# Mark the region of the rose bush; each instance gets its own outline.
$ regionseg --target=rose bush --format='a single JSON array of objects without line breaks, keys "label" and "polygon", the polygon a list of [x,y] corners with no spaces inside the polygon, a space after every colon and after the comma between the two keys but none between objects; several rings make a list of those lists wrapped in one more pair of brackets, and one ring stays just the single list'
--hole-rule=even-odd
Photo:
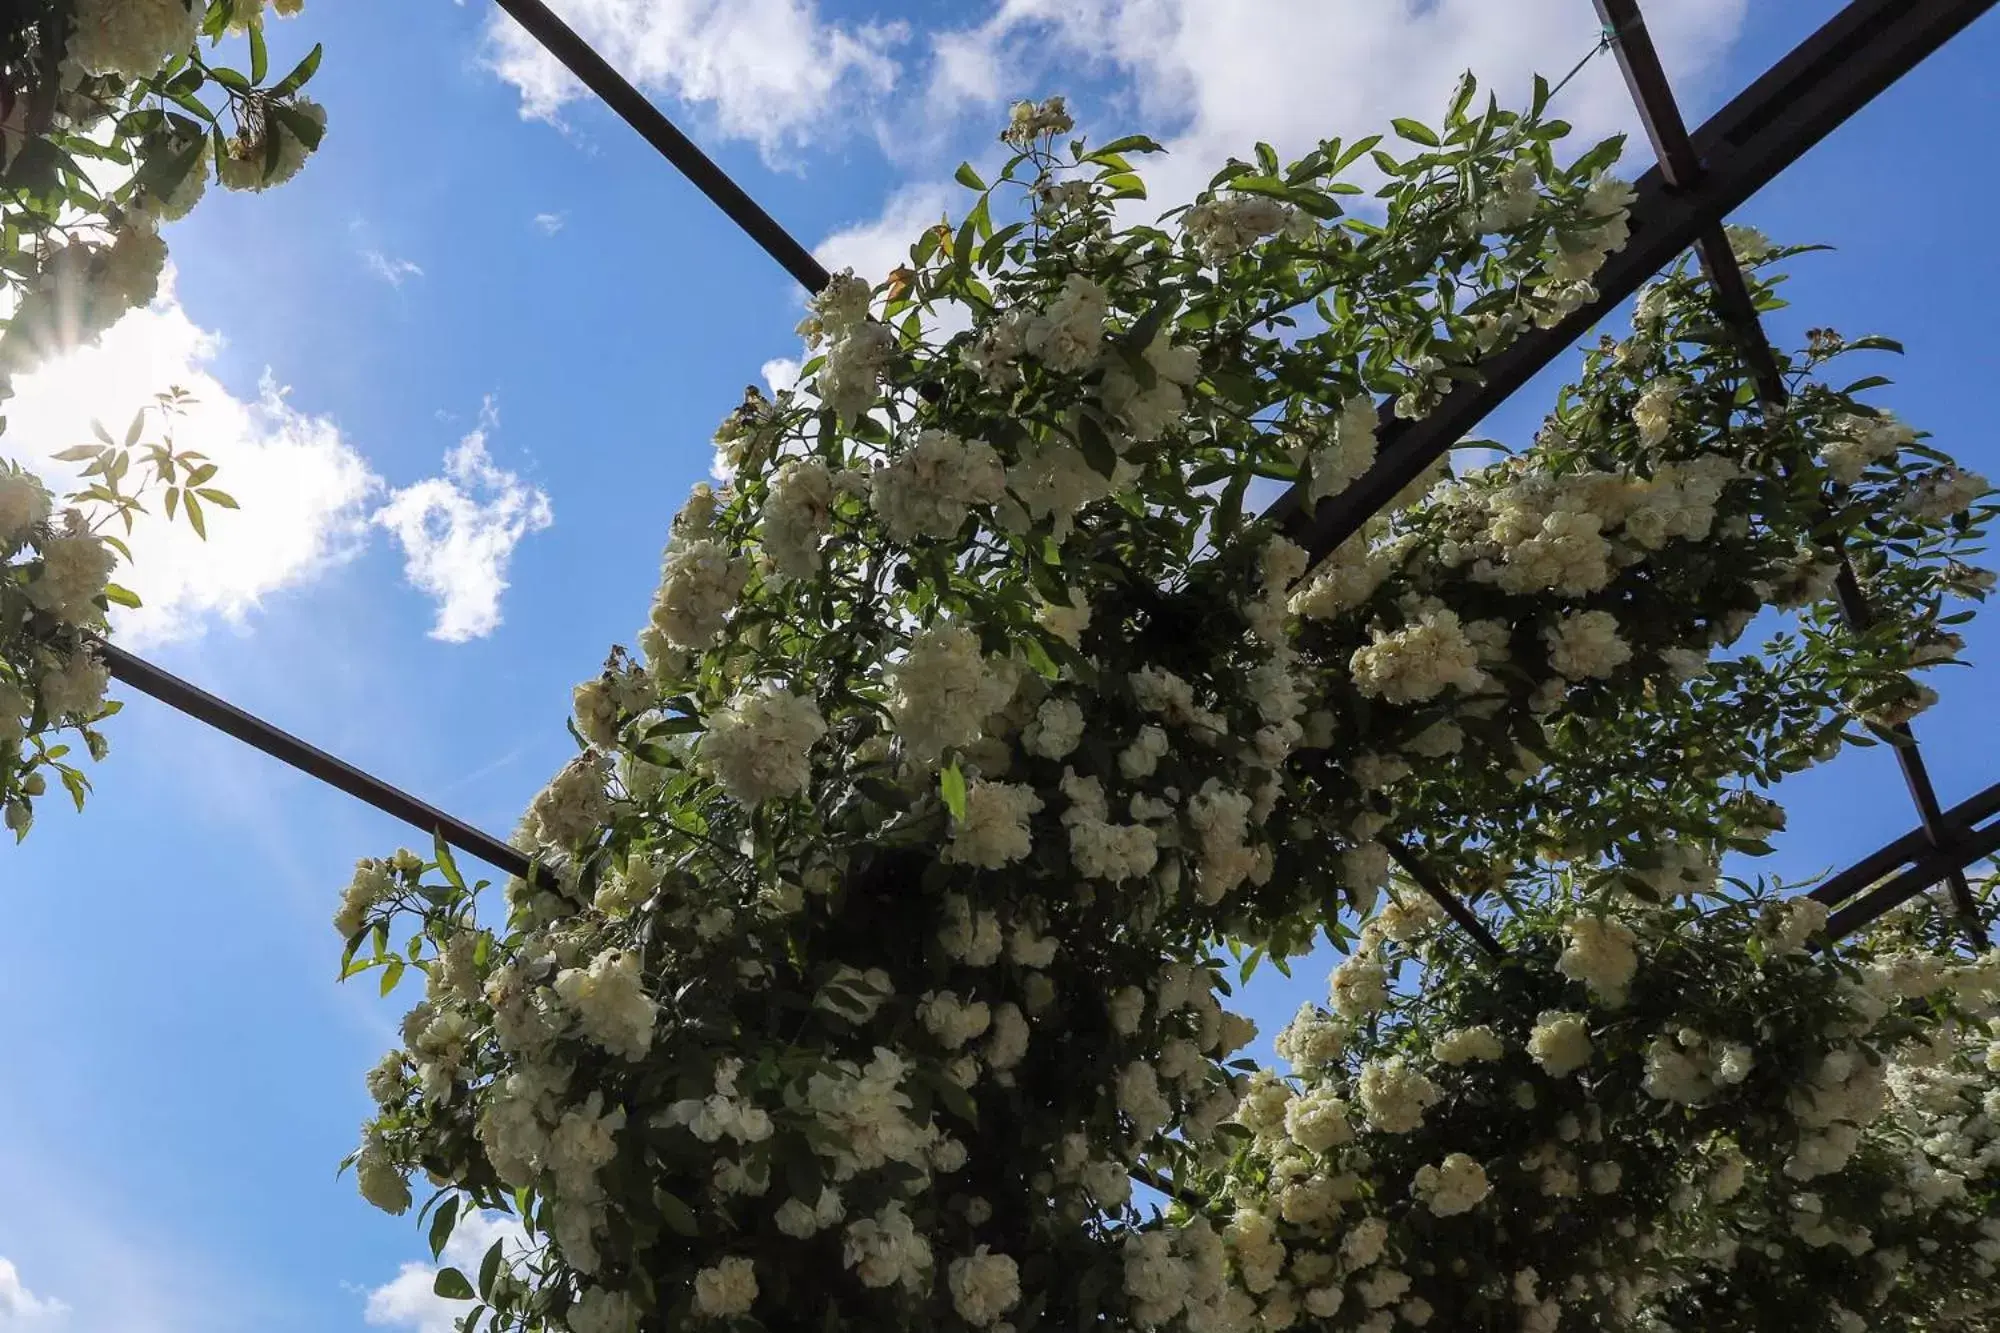
[{"label": "rose bush", "polygon": [[[538,868],[497,906],[442,853],[362,862],[337,914],[346,973],[425,974],[425,995],[368,1085],[378,1107],[351,1162],[368,1199],[401,1213],[428,1179],[434,1249],[469,1208],[517,1213],[532,1245],[438,1280],[490,1327],[602,1333],[712,1321],[773,1328],[1285,1327],[1352,1277],[1342,1328],[1524,1311],[1435,1266],[1426,1217],[1491,1230],[1489,1197],[1530,1198],[1500,1155],[1533,1152],[1523,1113],[1469,1133],[1495,1068],[1544,1070],[1545,1099],[1637,1116],[1649,1107],[1632,1055],[1668,1032],[1674,976],[1734,986],[1749,928],[1699,910],[1728,849],[1757,849],[1781,816],[1748,790],[1920,705],[1911,670],[1950,656],[1945,595],[1981,591],[1962,561],[1990,513],[1984,487],[1820,372],[1847,344],[1825,334],[1787,364],[1793,407],[1764,411],[1697,278],[1680,270],[1647,291],[1632,339],[1592,353],[1533,447],[1492,466],[1425,478],[1320,567],[1245,505],[1259,476],[1334,495],[1369,466],[1384,415],[1419,416],[1518,332],[1572,311],[1626,231],[1614,142],[1559,161],[1560,124],[1473,103],[1468,82],[1438,130],[1398,121],[1409,154],[1331,140],[1291,165],[1263,147],[1157,226],[1124,220],[1148,139],[1076,143],[1060,99],[1016,108],[1000,193],[964,167],[975,200],[961,225],[928,231],[882,289],[842,274],[812,302],[800,391],[749,396],[716,436],[732,481],[698,491],[675,520],[648,626],[575,694],[577,755],[533,802],[519,834]],[[1428,923],[1389,887],[1395,840],[1467,890],[1509,903],[1507,988],[1551,994],[1539,1032],[1493,1010],[1456,943],[1462,1000],[1399,999],[1396,953]],[[1310,1018],[1288,1033],[1304,1092],[1233,1058],[1253,1029],[1230,1012],[1217,944],[1296,956],[1321,933],[1362,950],[1335,981],[1342,1022]],[[1811,960],[1772,973],[1805,996],[1741,1083],[1760,1109],[1841,1018],[1840,963]],[[1876,598],[1882,629],[1854,636],[1820,613],[1841,551]],[[1764,608],[1806,608],[1803,630],[1766,654],[1711,660]],[[1546,1278],[1614,1273],[1637,1308],[1701,1288],[1638,1282],[1611,1251]],[[1133,1195],[1134,1176],[1204,1202],[1163,1218]],[[1358,162],[1383,181],[1365,219],[1344,212]],[[1317,1214],[1286,1218],[1283,1191],[1312,1178]],[[1638,1155],[1631,1170],[1651,1183],[1683,1164]],[[1369,1108],[1375,1145],[1336,1101]]]}]

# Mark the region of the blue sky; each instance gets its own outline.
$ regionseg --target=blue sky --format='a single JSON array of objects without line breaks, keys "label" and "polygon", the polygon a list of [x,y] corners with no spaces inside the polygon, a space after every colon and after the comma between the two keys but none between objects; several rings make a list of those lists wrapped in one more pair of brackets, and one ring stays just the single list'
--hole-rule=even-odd
[{"label": "blue sky", "polygon": [[[211,449],[243,502],[207,553],[159,542],[135,580],[156,611],[132,629],[164,665],[501,834],[564,754],[568,689],[645,615],[668,518],[708,468],[710,431],[767,361],[794,355],[800,294],[619,122],[510,61],[489,6],[443,0],[311,0],[303,17],[271,28],[274,66],[323,41],[328,52],[311,92],[330,109],[322,154],[282,190],[246,197],[214,193],[169,236],[178,272],[173,302],[115,334],[116,356],[54,372],[12,406],[2,450],[33,458],[75,441],[93,410],[122,419],[127,398],[193,376],[206,406],[181,443]],[[0,1096],[0,1324],[65,1333],[370,1327],[370,1297],[424,1252],[416,1230],[369,1210],[333,1172],[366,1108],[360,1076],[387,1045],[400,1008],[332,982],[338,945],[327,922],[352,861],[407,840],[402,828],[150,703],[137,699],[115,728],[82,819],[50,807],[23,848],[0,850],[12,928],[0,936],[9,1091]],[[1204,6],[1199,0],[893,6],[571,0],[559,5],[806,243],[879,274],[918,223],[948,197],[951,167],[987,152],[1008,96],[1068,90],[1097,136],[1153,131],[1176,147],[1159,198],[1259,136],[1301,149],[1316,134],[1373,130],[1392,115],[1434,116],[1461,67],[1491,75],[1504,96],[1536,69],[1563,71],[1594,39],[1586,0],[1448,0],[1417,8],[1366,0]],[[1966,148],[2000,132],[2000,20],[1987,18],[1741,212],[1781,241],[1824,241],[1840,248],[1800,261],[1782,337],[1811,323],[1902,338],[1911,350],[1882,399],[1966,461],[1997,475],[1986,382],[1994,365],[1984,316],[2000,300],[1986,242],[2000,191]],[[1700,118],[1838,7],[1822,0],[1682,0],[1661,6],[1659,35],[1692,119]],[[1892,760],[1865,751],[1787,785],[1793,821],[1779,868],[1837,867],[1913,823]],[[1945,702],[1918,723],[1947,803],[1993,778],[1994,717],[1977,676],[1944,676]],[[1566,115],[1595,133],[1628,126],[1607,61],[1571,90]],[[1323,968],[1302,965],[1292,986],[1265,972],[1251,995],[1267,1032],[1323,987]],[[399,534],[376,517],[429,505],[428,587],[413,586]],[[1530,394],[1486,423],[1485,434],[1524,438],[1547,395]],[[424,1310],[378,1295],[379,1327],[423,1329]],[[2000,631],[1975,627],[1972,656],[1986,662]]]}]

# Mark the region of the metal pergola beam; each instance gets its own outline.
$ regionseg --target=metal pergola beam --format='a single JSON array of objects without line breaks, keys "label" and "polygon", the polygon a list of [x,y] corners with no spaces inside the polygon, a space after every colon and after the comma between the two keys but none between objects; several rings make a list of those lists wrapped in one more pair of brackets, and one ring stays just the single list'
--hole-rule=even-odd
[{"label": "metal pergola beam", "polygon": [[650,144],[742,230],[810,292],[816,293],[827,285],[830,275],[805,246],[793,237],[641,93],[540,0],[495,0],[496,4]]},{"label": "metal pergola beam", "polygon": [[[1807,896],[1831,906],[1836,906],[1897,870],[1923,860],[1933,846],[1925,830],[1920,827],[1883,846],[1812,889]],[[1955,841],[1962,842],[1975,827],[2000,814],[2000,781],[1945,812],[1943,817],[1948,826],[1961,832]],[[1962,864],[1968,864],[1980,858],[1975,855]]]},{"label": "metal pergola beam", "polygon": [[2000,851],[2000,818],[1944,847],[1927,847],[1911,867],[1830,915],[1823,936],[1829,941],[1836,941],[1870,924],[1883,915],[1947,879],[1949,875]]},{"label": "metal pergola beam", "polygon": [[116,679],[201,722],[442,841],[509,874],[529,879],[533,868],[525,853],[166,671],[106,641],[98,640],[91,649]]},{"label": "metal pergola beam", "polygon": [[[1638,0],[1593,0],[1657,159],[1662,180],[1669,191],[1686,192],[1698,188],[1707,173],[1704,161],[1691,140],[1674,93],[1651,37]],[[1743,270],[1720,217],[1701,230],[1695,243],[1719,312],[1752,369],[1760,401],[1767,410],[1782,411],[1790,397],[1780,362],[1763,326]],[[1890,729],[1899,766],[1924,831],[1934,849],[1947,847],[1952,835],[1944,823],[1939,800],[1912,728],[1905,722]],[[1852,633],[1865,633],[1875,621],[1845,550],[1840,552],[1835,591],[1843,617]],[[1978,909],[1962,867],[1953,869],[1948,876],[1956,909],[1970,922],[1977,923]]]},{"label": "metal pergola beam", "polygon": [[1691,143],[1707,170],[1692,188],[1673,190],[1662,167],[1656,165],[1637,181],[1627,247],[1610,257],[1594,279],[1600,296],[1550,329],[1529,332],[1478,365],[1483,382],[1458,384],[1428,415],[1413,422],[1395,418],[1385,404],[1377,462],[1348,488],[1310,508],[1296,484],[1268,511],[1317,561],[1345,541],[1464,437],[1473,427],[1720,220],[1991,7],[1995,0],[1855,0],[1691,135]]}]

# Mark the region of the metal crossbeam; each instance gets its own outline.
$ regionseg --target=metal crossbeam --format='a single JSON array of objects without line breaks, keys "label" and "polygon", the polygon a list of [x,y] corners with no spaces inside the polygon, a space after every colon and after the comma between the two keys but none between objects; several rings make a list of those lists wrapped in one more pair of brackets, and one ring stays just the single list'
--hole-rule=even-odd
[{"label": "metal crossbeam", "polygon": [[1855,0],[1692,134],[1691,143],[1707,170],[1690,189],[1671,189],[1662,166],[1653,167],[1637,182],[1627,247],[1609,258],[1594,280],[1600,296],[1550,329],[1532,331],[1478,364],[1483,382],[1458,384],[1425,418],[1398,420],[1384,405],[1378,461],[1348,488],[1311,508],[1295,484],[1268,512],[1292,538],[1321,560],[1426,471],[1479,422],[1699,237],[1916,65],[1993,6],[1994,0]]},{"label": "metal crossbeam", "polygon": [[532,868],[528,857],[517,849],[164,670],[108,642],[99,639],[91,648],[116,679],[365,803],[511,875],[528,878]]},{"label": "metal crossbeam", "polygon": [[[1807,896],[1833,907],[1881,880],[1886,876],[1923,859],[1932,846],[1926,831],[1920,827],[1885,845],[1814,888]],[[1996,783],[1945,812],[1943,817],[1948,826],[1958,831],[1960,843],[1977,826],[2000,814],[2000,783]],[[1971,857],[1965,864],[1979,858]]]},{"label": "metal crossbeam", "polygon": [[[1655,153],[1662,180],[1669,191],[1684,192],[1699,188],[1707,170],[1688,133],[1669,80],[1652,41],[1638,0],[1593,0]],[[1767,409],[1782,409],[1790,398],[1777,355],[1762,324],[1743,271],[1719,217],[1698,234],[1696,245],[1719,311],[1752,368],[1760,400]],[[1899,767],[1932,847],[1944,849],[1950,840],[1936,792],[1912,729],[1905,723],[1892,728]],[[1851,563],[1843,549],[1836,580],[1837,602],[1851,631],[1862,634],[1875,622]],[[1959,914],[1976,923],[1978,910],[1962,867],[1947,875]]]},{"label": "metal crossbeam", "polygon": [[626,122],[810,292],[816,293],[827,285],[830,275],[805,246],[795,239],[642,94],[540,0],[495,0],[496,4]]},{"label": "metal crossbeam", "polygon": [[[2000,818],[1983,827],[1973,830],[1945,847],[1926,847],[1913,866],[1832,914],[1825,928],[1825,938],[1833,942],[1876,921],[1882,915],[1940,883],[1950,875],[2000,851]],[[1983,932],[1975,942],[1985,944]]]}]

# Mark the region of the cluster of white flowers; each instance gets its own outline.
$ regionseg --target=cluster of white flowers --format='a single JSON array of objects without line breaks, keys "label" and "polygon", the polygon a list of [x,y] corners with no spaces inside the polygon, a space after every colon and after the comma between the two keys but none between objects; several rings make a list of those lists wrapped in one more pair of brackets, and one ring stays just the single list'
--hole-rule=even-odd
[{"label": "cluster of white flowers", "polygon": [[651,624],[671,647],[698,650],[706,647],[722,630],[748,578],[749,562],[708,536],[677,534],[666,550],[660,586],[652,608]]},{"label": "cluster of white flowers", "polygon": [[1960,467],[1943,467],[1922,475],[1911,482],[1902,504],[1904,511],[1919,519],[1935,522],[1961,513],[1993,491],[1993,487],[1985,476]]},{"label": "cluster of white flowers", "polygon": [[1389,971],[1381,959],[1368,952],[1356,952],[1335,968],[1331,976],[1330,993],[1335,1010],[1342,1018],[1353,1020],[1365,1018],[1386,1006],[1389,994]]},{"label": "cluster of white flowers", "polygon": [[742,1256],[725,1256],[719,1263],[696,1274],[693,1286],[694,1306],[697,1313],[719,1319],[747,1314],[753,1306],[759,1291],[753,1260]]},{"label": "cluster of white flowers", "polygon": [[193,48],[202,17],[202,6],[191,7],[186,0],[78,0],[70,14],[72,25],[67,39],[66,59],[84,71],[138,81],[156,75],[169,60]]},{"label": "cluster of white flowers", "polygon": [[1819,457],[1834,481],[1844,485],[1852,485],[1859,481],[1870,466],[1897,457],[1904,448],[1916,442],[1916,433],[1906,424],[1889,414],[1874,417],[1848,416],[1835,424],[1843,433],[1827,441],[1819,450]]},{"label": "cluster of white flowers", "polygon": [[1573,918],[1566,927],[1567,945],[1557,963],[1558,970],[1567,977],[1586,984],[1600,1003],[1612,1008],[1622,1005],[1638,964],[1635,933],[1621,922],[1602,916],[1585,914]]},{"label": "cluster of white flowers", "polygon": [[1013,104],[1008,125],[1000,137],[1006,142],[1025,151],[1042,138],[1069,134],[1075,127],[1064,97],[1057,95],[1048,97],[1040,102],[1020,101]]},{"label": "cluster of white flowers", "polygon": [[762,545],[780,574],[793,579],[809,578],[821,568],[820,545],[830,528],[833,504],[843,488],[854,488],[860,480],[859,475],[843,471],[838,477],[819,459],[792,459],[784,463],[773,475],[763,513]]},{"label": "cluster of white flowers", "polygon": [[1582,202],[1586,223],[1576,229],[1559,231],[1556,248],[1546,267],[1551,281],[1557,285],[1586,283],[1597,273],[1610,253],[1622,249],[1629,238],[1629,206],[1638,196],[1627,182],[1602,173],[1590,182]]},{"label": "cluster of white flowers", "polygon": [[1196,204],[1182,216],[1182,231],[1205,261],[1214,264],[1224,263],[1252,247],[1262,238],[1280,235],[1294,241],[1306,241],[1317,231],[1317,222],[1304,211],[1262,194],[1223,196]]},{"label": "cluster of white flowers", "polygon": [[768,682],[758,688],[740,693],[710,718],[697,748],[701,761],[732,798],[749,808],[765,801],[804,793],[810,780],[809,751],[826,734],[827,726],[813,699]]},{"label": "cluster of white flowers", "polygon": [[1478,666],[1479,655],[1455,612],[1436,605],[1424,608],[1412,623],[1393,631],[1374,630],[1372,643],[1355,650],[1349,665],[1357,688],[1364,694],[1381,697],[1398,704],[1427,701],[1453,686],[1466,693],[1478,692],[1487,679]]},{"label": "cluster of white flowers", "polygon": [[1054,301],[1027,323],[1022,335],[1023,349],[1053,371],[1073,374],[1089,367],[1096,361],[1102,343],[1110,298],[1100,285],[1081,274],[1070,274]]},{"label": "cluster of white flowers", "polygon": [[[1070,698],[1053,697],[1044,701],[1039,707],[1034,720],[1023,732],[1022,743],[1029,753],[1054,760],[1060,760],[1070,755],[1081,741],[1085,726],[1085,719],[1081,704]],[[1145,776],[1140,773],[1127,776]]]},{"label": "cluster of white flowers", "polygon": [[1369,1124],[1374,1129],[1384,1133],[1399,1134],[1413,1132],[1422,1125],[1425,1112],[1443,1095],[1436,1085],[1402,1056],[1393,1056],[1383,1060],[1364,1063],[1357,1081],[1358,1097]]},{"label": "cluster of white flowers", "polygon": [[920,537],[949,538],[956,535],[972,506],[992,504],[1001,498],[1007,480],[1001,462],[991,446],[979,440],[967,441],[945,430],[925,430],[907,447],[874,472],[870,482],[871,503],[893,540],[907,543]]},{"label": "cluster of white flowers", "polygon": [[1044,805],[1034,786],[975,780],[967,788],[963,818],[954,818],[951,839],[942,854],[944,860],[993,870],[1025,857],[1033,847],[1029,817]]},{"label": "cluster of white flowers", "polygon": [[1498,187],[1487,194],[1478,216],[1480,230],[1490,233],[1508,231],[1521,227],[1531,220],[1543,203],[1543,197],[1537,188],[1538,182],[1537,167],[1532,159],[1524,158],[1515,162],[1500,176]]},{"label": "cluster of white flowers", "polygon": [[1562,1078],[1589,1064],[1594,1049],[1587,1018],[1580,1013],[1561,1011],[1544,1011],[1539,1016],[1529,1038],[1528,1052],[1551,1078]]},{"label": "cluster of white flowers", "polygon": [[1550,667],[1569,680],[1608,677],[1632,657],[1631,647],[1620,634],[1617,618],[1608,611],[1593,610],[1567,614],[1556,624],[1543,630],[1548,646]]},{"label": "cluster of white flowers", "polygon": [[928,1282],[933,1261],[930,1242],[915,1230],[914,1224],[901,1203],[891,1201],[872,1217],[863,1217],[849,1224],[844,1233],[843,1263],[854,1270],[864,1286],[878,1288],[900,1285],[914,1292],[922,1289]]},{"label": "cluster of white flowers", "polygon": [[523,825],[541,845],[559,849],[573,849],[599,833],[612,804],[608,789],[609,759],[602,754],[586,753],[567,763],[533,801]]},{"label": "cluster of white flowers", "polygon": [[1340,492],[1373,465],[1377,452],[1378,409],[1373,399],[1362,393],[1345,398],[1338,412],[1316,421],[1304,440],[1292,450],[1294,463],[1308,466],[1307,497],[1313,504]]},{"label": "cluster of white flowers", "polygon": [[1158,439],[1182,418],[1186,408],[1184,389],[1200,379],[1200,355],[1193,348],[1173,345],[1163,333],[1156,336],[1141,354],[1151,373],[1152,383],[1144,386],[1117,357],[1108,357],[1100,394],[1106,412],[1123,423],[1133,443],[1145,443]]},{"label": "cluster of white flowers", "polygon": [[948,1283],[956,1312],[972,1326],[984,1328],[999,1322],[1002,1316],[1018,1304],[1021,1294],[1018,1264],[1008,1255],[990,1253],[988,1247],[980,1246],[972,1255],[952,1261],[948,1270]]},{"label": "cluster of white flowers", "polygon": [[650,1048],[657,1015],[657,1004],[651,999],[640,971],[640,959],[637,953],[613,949],[599,954],[586,969],[570,968],[558,973],[553,988],[564,1004],[575,1013],[579,1025],[588,1038],[611,1053],[630,1061],[641,1060]]},{"label": "cluster of white flowers", "polygon": [[1413,1180],[1412,1191],[1436,1217],[1445,1217],[1468,1212],[1489,1195],[1491,1188],[1486,1172],[1478,1161],[1463,1153],[1451,1153],[1438,1166],[1427,1165],[1419,1169]]},{"label": "cluster of white flowers", "polygon": [[889,709],[911,757],[921,763],[934,763],[949,748],[968,744],[982,733],[986,719],[1006,704],[1014,692],[1015,679],[1004,663],[990,662],[981,651],[978,634],[966,625],[943,621],[916,634],[903,659],[890,670],[895,691]]},{"label": "cluster of white flowers", "polygon": [[1505,1052],[1504,1044],[1491,1026],[1482,1024],[1473,1027],[1447,1032],[1433,1042],[1431,1050],[1433,1058],[1446,1065],[1460,1065],[1473,1061],[1493,1061],[1501,1059]]}]

